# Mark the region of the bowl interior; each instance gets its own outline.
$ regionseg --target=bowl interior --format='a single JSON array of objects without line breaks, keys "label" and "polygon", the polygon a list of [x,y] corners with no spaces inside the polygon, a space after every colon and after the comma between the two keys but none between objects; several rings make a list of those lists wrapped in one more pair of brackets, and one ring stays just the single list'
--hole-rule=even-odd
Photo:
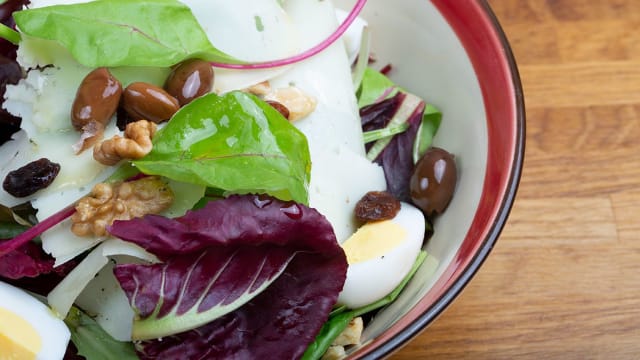
[{"label": "bowl interior", "polygon": [[[499,231],[504,219],[509,210],[517,182],[522,152],[521,142],[522,131],[517,106],[519,81],[514,67],[510,68],[508,48],[484,1],[408,0],[393,1],[393,5],[383,0],[369,0],[362,14],[369,24],[377,69],[392,63],[390,76],[401,86],[439,108],[443,113],[442,125],[433,144],[454,153],[457,163],[459,180],[454,197],[448,209],[434,222],[435,234],[424,247],[430,256],[396,302],[377,314],[365,330],[364,337],[365,345],[355,351],[355,358],[367,354],[395,337],[394,344],[378,354],[386,354],[428,324],[450,301],[473,274],[488,252]],[[438,311],[430,311],[448,292],[449,298]],[[336,1],[339,7],[348,8],[350,1]],[[492,68],[499,72],[496,81],[490,80]],[[462,278],[456,291],[450,291],[456,281]],[[411,326],[411,335],[398,335]],[[478,260],[477,265],[469,266],[471,262]]]}]

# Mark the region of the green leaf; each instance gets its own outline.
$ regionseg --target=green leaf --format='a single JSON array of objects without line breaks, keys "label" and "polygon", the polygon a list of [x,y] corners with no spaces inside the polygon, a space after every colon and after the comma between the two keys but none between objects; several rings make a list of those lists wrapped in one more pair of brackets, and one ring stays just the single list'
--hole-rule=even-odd
[{"label": "green leaf", "polygon": [[1,23],[0,24],[0,38],[6,39],[8,41],[15,45],[18,45],[21,39],[20,33],[17,32],[8,26]]},{"label": "green leaf", "polygon": [[405,122],[405,123],[383,128],[381,129],[368,131],[363,133],[363,139],[365,144],[371,142],[381,139],[390,137],[396,135],[405,131],[409,128],[409,124]]},{"label": "green leaf", "polygon": [[424,154],[429,148],[432,145],[433,139],[440,126],[442,118],[442,113],[434,105],[427,104],[424,111],[423,118],[417,133],[413,149],[413,162],[416,163]]},{"label": "green leaf", "polygon": [[[390,137],[404,131],[399,125],[403,124],[408,119],[412,112],[413,106],[418,104],[422,100],[413,94],[408,93],[383,74],[371,68],[367,67],[364,74],[361,85],[357,93],[358,103],[360,108],[374,103],[383,99],[387,99],[395,95],[399,92],[407,93],[407,97],[386,128],[370,131],[364,134],[365,143],[375,140],[377,141],[368,152],[367,157],[372,160],[378,156],[391,141]],[[416,163],[431,145],[434,137],[440,125],[442,118],[442,113],[434,105],[426,104],[423,114],[423,117],[417,132],[412,151],[413,162]]]},{"label": "green leaf", "polygon": [[[404,124],[407,124],[411,117],[416,111],[416,110],[424,105],[423,100],[414,95],[406,92],[406,95],[391,119],[385,128],[390,131]],[[382,137],[375,142],[370,148],[366,155],[368,159],[372,161],[378,157],[392,140],[392,137]],[[415,147],[415,140],[414,145]]]},{"label": "green leaf", "polygon": [[233,92],[224,95],[208,94],[183,107],[154,138],[152,151],[142,159],[134,162],[135,166],[145,174],[160,175],[179,181],[198,184],[221,190],[226,194],[266,193],[284,200],[293,200],[306,205],[308,198],[307,188],[309,182],[311,162],[306,137],[292,125],[276,110],[255,96],[240,92]]},{"label": "green leaf", "polygon": [[71,333],[71,339],[78,350],[78,354],[85,357],[88,360],[109,360],[113,359],[124,360],[138,360],[137,356],[132,342],[121,342],[114,339],[102,329],[102,327],[94,320],[76,307],[72,307],[68,315],[64,321],[69,328]]},{"label": "green leaf", "polygon": [[139,170],[135,167],[129,162],[125,162],[116,169],[116,170],[106,181],[111,183],[123,181],[127,180],[139,174]]},{"label": "green leaf", "polygon": [[0,239],[10,239],[20,234],[28,229],[30,227],[10,222],[0,222]]},{"label": "green leaf", "polygon": [[394,82],[378,71],[369,67],[367,67],[364,72],[359,90],[357,94],[358,103],[358,107],[361,108],[365,106],[373,104],[387,92],[389,93],[383,98],[388,98],[393,96],[402,89],[396,86]]},{"label": "green leaf", "polygon": [[190,8],[176,0],[97,0],[91,2],[68,5],[57,5],[14,12],[14,18],[21,32],[33,37],[57,41],[70,51],[76,60],[87,67],[111,66],[150,66],[167,67],[189,58],[199,58],[210,61],[239,62],[214,47],[192,13]]},{"label": "green leaf", "polygon": [[35,215],[38,212],[32,206],[30,202],[26,202],[10,208],[1,204],[0,205],[0,222],[13,223],[29,227],[33,225],[37,222]]},{"label": "green leaf", "polygon": [[421,251],[418,255],[412,267],[409,272],[397,287],[393,291],[383,298],[369,305],[356,309],[345,311],[341,308],[333,312],[328,320],[323,326],[316,338],[308,347],[301,360],[311,360],[320,359],[334,341],[344,330],[352,319],[385,306],[395,301],[406,285],[412,278],[428,256],[425,251]]},{"label": "green leaf", "polygon": [[352,312],[344,312],[333,316],[324,324],[316,338],[308,347],[300,360],[311,360],[320,359],[338,336],[345,330],[350,322],[354,317]]}]

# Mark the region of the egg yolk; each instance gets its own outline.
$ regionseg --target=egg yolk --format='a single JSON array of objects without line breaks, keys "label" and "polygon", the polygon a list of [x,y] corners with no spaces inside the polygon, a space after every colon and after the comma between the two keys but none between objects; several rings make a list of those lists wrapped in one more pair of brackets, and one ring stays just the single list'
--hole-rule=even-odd
[{"label": "egg yolk", "polygon": [[353,264],[366,261],[375,257],[382,257],[403,242],[406,238],[406,230],[396,223],[390,220],[375,222],[368,223],[359,228],[353,235],[342,244],[343,249],[346,254],[348,263]]},{"label": "egg yolk", "polygon": [[35,359],[42,346],[41,338],[33,326],[28,322],[10,310],[0,307],[0,360],[28,360]]}]

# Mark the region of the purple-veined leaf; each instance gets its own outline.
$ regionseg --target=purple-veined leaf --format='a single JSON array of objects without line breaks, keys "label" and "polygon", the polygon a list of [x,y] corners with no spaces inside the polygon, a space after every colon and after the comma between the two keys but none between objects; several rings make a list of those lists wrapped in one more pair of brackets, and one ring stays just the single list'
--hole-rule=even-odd
[{"label": "purple-veined leaf", "polygon": [[399,92],[393,97],[365,107],[360,110],[361,117],[364,132],[406,123],[410,126],[403,132],[394,136],[381,139],[367,147],[367,157],[379,164],[383,167],[387,183],[388,191],[401,201],[410,201],[409,188],[409,182],[414,166],[413,155],[414,143],[423,118],[423,113],[425,106],[424,102],[412,94]]},{"label": "purple-veined leaf", "polygon": [[162,264],[142,266],[132,264],[119,266],[115,272],[125,292],[130,295],[130,301],[140,318],[134,323],[132,337],[136,340],[157,338],[191,329],[205,324],[239,307],[269,286],[282,272],[295,254],[291,249],[262,247],[223,249],[208,249],[201,252],[172,258]]},{"label": "purple-veined leaf", "polygon": [[162,337],[162,341],[152,340],[139,342],[137,346],[141,358],[232,358],[249,354],[260,358],[259,354],[280,358],[299,357],[314,338],[326,319],[342,288],[346,274],[346,259],[327,220],[315,210],[302,205],[266,197],[244,195],[211,202],[201,209],[192,211],[180,218],[172,219],[151,215],[143,218],[113,223],[109,231],[114,235],[137,244],[159,257],[165,263],[153,265],[118,265],[115,273],[138,316],[133,325],[134,338]]},{"label": "purple-veined leaf", "polygon": [[222,317],[202,327],[183,333],[163,338],[162,341],[144,341],[136,343],[138,354],[142,360],[162,359],[299,359],[327,319],[334,302],[329,294],[340,281],[333,276],[340,271],[339,259],[332,260],[308,253],[302,253],[295,257],[281,276],[262,293],[237,310]]}]

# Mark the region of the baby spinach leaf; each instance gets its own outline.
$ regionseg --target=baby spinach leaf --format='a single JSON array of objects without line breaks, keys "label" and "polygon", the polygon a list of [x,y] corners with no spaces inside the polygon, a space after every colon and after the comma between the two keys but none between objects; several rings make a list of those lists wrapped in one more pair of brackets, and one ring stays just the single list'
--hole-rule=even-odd
[{"label": "baby spinach leaf", "polygon": [[34,37],[57,41],[70,51],[77,61],[88,67],[111,66],[170,66],[188,58],[199,58],[210,61],[239,62],[214,47],[192,13],[190,8],[176,0],[98,0],[85,3],[66,5],[57,5],[14,12],[14,18],[21,33]]},{"label": "baby spinach leaf", "polygon": [[35,215],[37,211],[32,207],[31,203],[27,202],[26,203],[20,204],[10,208],[1,204],[0,205],[0,222],[13,223],[19,224],[28,227],[32,225],[36,222]]},{"label": "baby spinach leaf", "polygon": [[203,185],[222,190],[226,193],[266,193],[284,200],[291,200],[306,204],[308,200],[307,190],[310,174],[310,158],[306,137],[292,125],[276,110],[254,96],[240,92],[233,92],[220,96],[210,94],[197,99],[181,109],[162,130],[157,133],[153,141],[153,150],[146,156],[133,164],[144,173],[164,176],[175,180]]},{"label": "baby spinach leaf", "polygon": [[138,360],[134,347],[131,342],[121,342],[114,339],[107,333],[102,328],[97,322],[76,307],[72,307],[64,321],[71,331],[71,339],[78,350],[78,354],[89,360],[106,360],[110,359],[129,360]]},{"label": "baby spinach leaf", "polygon": [[29,227],[17,223],[0,221],[0,239],[8,239],[12,238],[25,231]]},{"label": "baby spinach leaf", "polygon": [[369,67],[367,67],[364,72],[360,87],[357,93],[358,105],[360,108],[390,97],[395,95],[398,91],[402,90],[391,80],[386,76],[378,71]]}]

